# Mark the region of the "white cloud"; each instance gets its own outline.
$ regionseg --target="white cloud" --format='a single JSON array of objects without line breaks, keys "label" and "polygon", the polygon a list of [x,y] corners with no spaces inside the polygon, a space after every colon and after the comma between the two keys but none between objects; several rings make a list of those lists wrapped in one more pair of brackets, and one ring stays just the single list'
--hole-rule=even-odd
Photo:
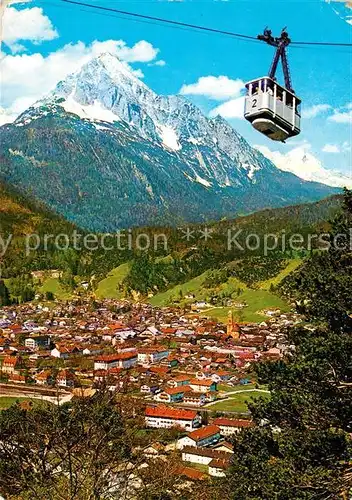
[{"label": "white cloud", "polygon": [[333,121],[336,123],[344,123],[351,124],[352,122],[352,102],[333,110],[333,115],[329,116],[329,120]]},{"label": "white cloud", "polygon": [[262,154],[268,158],[281,170],[290,172],[307,181],[313,181],[336,187],[347,187],[352,188],[352,178],[335,171],[324,168],[318,158],[317,158],[310,152],[311,146],[308,142],[294,148],[286,153],[282,153],[278,151],[273,151],[265,146],[255,146]]},{"label": "white cloud", "polygon": [[333,115],[329,117],[329,120],[333,121],[337,123],[344,123],[351,124],[352,122],[352,109],[345,109],[347,110],[339,111],[335,110]]},{"label": "white cloud", "polygon": [[310,107],[305,109],[303,107],[302,112],[302,117],[305,118],[309,119],[310,118],[314,118],[319,115],[324,113],[330,109],[332,107],[328,104],[317,104],[319,105],[314,105]]},{"label": "white cloud", "polygon": [[120,41],[115,42],[115,49],[112,49],[121,60],[131,63],[136,62],[149,62],[154,60],[159,52],[160,49],[154,48],[152,44],[144,40],[139,41],[131,48],[127,46],[125,42],[120,40]]},{"label": "white cloud", "polygon": [[221,76],[217,77],[213,76],[207,76],[203,77],[200,77],[196,83],[181,86],[180,94],[185,95],[201,95],[216,100],[225,100],[232,97],[239,96],[241,91],[244,87],[244,82],[239,79],[233,80],[225,76]]},{"label": "white cloud", "polygon": [[49,40],[55,39],[58,35],[56,30],[53,26],[49,18],[43,13],[43,9],[38,7],[28,8],[20,10],[10,7],[8,7],[5,11],[3,18],[3,40],[8,46],[16,48],[21,47],[21,46],[15,42],[27,40],[37,44]]},{"label": "white cloud", "polygon": [[[143,40],[129,48],[123,40],[108,40],[103,42],[95,41],[91,45],[86,45],[82,42],[66,45],[62,48],[45,56],[39,53],[10,55],[5,56],[2,60],[0,69],[2,76],[2,95],[3,105],[11,109],[17,101],[16,112],[22,112],[27,107],[55,87],[57,83],[69,74],[74,72],[93,57],[105,52],[109,52],[117,56],[124,61],[143,62],[152,61],[156,56],[158,52],[152,45]],[[142,70],[134,70],[134,74],[138,77],[143,77]],[[23,105],[22,110],[20,107],[21,101]],[[23,98],[20,102],[18,98]]]},{"label": "white cloud", "polygon": [[244,108],[245,98],[246,97],[242,96],[224,103],[218,106],[212,110],[209,114],[210,117],[214,117],[218,115],[228,119],[235,118],[243,118],[244,112]]},{"label": "white cloud", "polygon": [[325,144],[323,148],[322,147],[322,152],[329,153],[340,153],[340,149],[337,145],[331,144]]},{"label": "white cloud", "polygon": [[164,67],[166,64],[167,63],[163,60],[158,60],[154,62],[148,64],[148,66],[155,66]]}]

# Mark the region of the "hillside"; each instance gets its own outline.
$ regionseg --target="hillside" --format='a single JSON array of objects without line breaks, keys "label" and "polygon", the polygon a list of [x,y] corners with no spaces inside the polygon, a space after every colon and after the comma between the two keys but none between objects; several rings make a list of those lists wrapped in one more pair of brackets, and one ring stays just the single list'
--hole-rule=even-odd
[{"label": "hillside", "polygon": [[0,174],[24,193],[30,193],[80,227],[99,232],[110,231],[128,227],[167,225],[175,226],[189,222],[193,223],[232,217],[270,207],[277,207],[317,200],[340,191],[326,185],[305,181],[290,173],[281,171],[269,160],[254,148],[221,117],[207,118],[198,108],[181,96],[160,96],[151,90],[111,54],[103,54],[84,65],[78,72],[58,84],[55,90],[18,117],[14,123],[0,128],[0,138],[3,148]]},{"label": "hillside", "polygon": [[304,234],[330,227],[328,222],[341,205],[340,196],[331,197],[315,203],[262,211],[235,219],[210,224],[211,238],[205,241],[199,237],[200,226],[191,226],[198,237],[197,241],[184,239],[183,229],[161,228],[137,228],[132,231],[133,240],[139,233],[147,233],[152,240],[153,235],[166,232],[168,248],[144,255],[134,249],[123,251],[105,251],[101,248],[95,251],[60,250],[51,245],[46,252],[42,247],[28,255],[24,251],[25,235],[35,233],[42,238],[44,234],[71,234],[77,228],[53,212],[42,204],[20,194],[3,182],[0,191],[1,210],[0,223],[3,235],[14,234],[13,239],[2,261],[3,277],[22,275],[32,271],[58,269],[63,272],[63,280],[51,276],[50,272],[36,286],[39,293],[51,292],[58,298],[65,299],[72,295],[74,289],[80,289],[80,283],[94,276],[90,290],[98,298],[120,298],[127,295],[132,297],[137,292],[140,299],[150,297],[152,305],[185,304],[193,301],[185,299],[186,294],[194,296],[194,301],[211,301],[212,309],[209,314],[222,318],[226,316],[228,304],[244,301],[247,305],[241,316],[248,321],[262,318],[257,312],[267,307],[286,307],[273,292],[280,282],[300,265],[304,253],[294,255],[288,251],[276,251],[267,258],[263,257],[261,247],[257,252],[232,250],[227,250],[227,232],[229,228],[242,228],[245,234],[255,231],[262,236],[265,232],[278,233],[284,229],[288,235],[298,231]]},{"label": "hillside", "polygon": [[[75,225],[69,222],[41,203],[29,196],[25,196],[12,186],[0,179],[0,259],[2,267],[2,277],[19,275],[31,271],[43,269],[52,269],[58,266],[64,268],[66,263],[61,261],[63,253],[56,249],[53,244],[53,239],[58,235],[62,234],[70,236],[77,229]],[[37,250],[30,252],[26,252],[26,240],[34,244],[37,240],[41,242]],[[51,241],[44,245],[44,235],[52,235]]]},{"label": "hillside", "polygon": [[12,186],[0,179],[0,227],[3,234],[12,234],[18,236],[23,236],[33,233],[41,233],[53,231],[57,234],[61,231],[71,232],[75,226],[64,219],[51,210],[44,204],[28,196],[25,196]]}]

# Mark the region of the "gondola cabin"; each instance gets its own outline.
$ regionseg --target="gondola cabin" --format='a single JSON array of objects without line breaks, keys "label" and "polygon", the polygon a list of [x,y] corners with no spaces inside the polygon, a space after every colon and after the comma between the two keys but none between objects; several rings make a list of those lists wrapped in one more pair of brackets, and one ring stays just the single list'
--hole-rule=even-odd
[{"label": "gondola cabin", "polygon": [[292,92],[281,86],[273,79],[266,76],[246,83],[247,94],[245,100],[245,111],[244,116],[252,125],[256,129],[271,139],[277,141],[285,142],[285,140],[300,133],[300,108],[301,100]]}]

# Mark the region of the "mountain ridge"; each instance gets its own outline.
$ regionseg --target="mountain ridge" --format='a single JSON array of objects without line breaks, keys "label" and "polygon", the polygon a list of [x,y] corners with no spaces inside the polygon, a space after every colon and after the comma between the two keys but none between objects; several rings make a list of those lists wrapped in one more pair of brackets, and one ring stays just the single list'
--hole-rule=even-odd
[{"label": "mountain ridge", "polygon": [[265,208],[316,200],[339,191],[324,185],[303,181],[293,174],[280,171],[273,163],[252,147],[222,118],[207,119],[199,109],[181,96],[158,96],[134,75],[114,55],[103,54],[87,63],[77,72],[58,84],[51,93],[19,116],[14,123],[0,128],[0,135],[5,151],[0,168],[0,175],[24,192],[28,192],[79,226],[97,231],[115,230],[123,227],[166,224],[175,225],[186,222],[199,222],[233,216]]}]

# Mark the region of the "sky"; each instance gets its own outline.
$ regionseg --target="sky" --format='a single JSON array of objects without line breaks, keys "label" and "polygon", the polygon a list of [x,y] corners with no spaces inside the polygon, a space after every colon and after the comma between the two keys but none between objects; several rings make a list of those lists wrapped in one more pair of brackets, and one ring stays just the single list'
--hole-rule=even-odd
[{"label": "sky", "polygon": [[[102,52],[112,52],[127,64],[154,91],[161,94],[183,94],[210,116],[221,114],[251,143],[280,163],[295,162],[302,171],[323,165],[326,169],[338,171],[352,178],[352,80],[351,76],[352,48],[334,47],[289,47],[289,61],[295,93],[302,99],[302,134],[284,144],[274,143],[254,130],[243,118],[243,82],[268,74],[274,50],[262,42],[241,40],[217,34],[202,33],[188,29],[179,29],[153,22],[140,22],[120,15],[103,13],[65,3],[60,0],[31,1],[24,3],[12,3],[5,11],[3,22],[3,43],[0,63],[2,122],[12,119],[49,91],[68,74],[76,70],[90,58]],[[341,1],[313,0],[172,0],[130,0],[126,2],[118,0],[95,0],[99,5],[256,36],[268,25],[276,36],[286,25],[293,41],[317,41],[352,42],[352,10]]]}]

